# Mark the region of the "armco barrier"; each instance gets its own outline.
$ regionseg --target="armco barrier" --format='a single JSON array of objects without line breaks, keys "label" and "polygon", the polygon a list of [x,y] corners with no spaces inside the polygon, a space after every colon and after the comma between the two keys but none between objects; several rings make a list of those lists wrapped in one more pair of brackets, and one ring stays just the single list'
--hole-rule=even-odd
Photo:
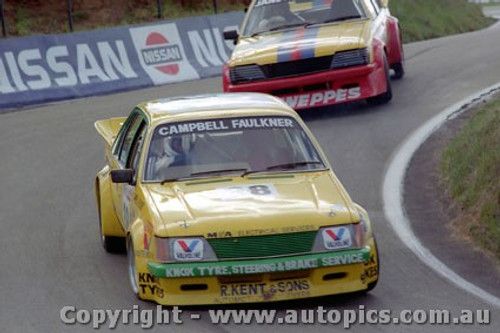
[{"label": "armco barrier", "polygon": [[0,109],[14,108],[60,100],[90,96],[220,75],[223,63],[229,58],[234,43],[223,40],[222,31],[238,28],[243,18],[243,12],[234,12],[219,15],[182,19],[153,24],[105,29],[69,34],[47,35],[4,39],[0,39]]}]

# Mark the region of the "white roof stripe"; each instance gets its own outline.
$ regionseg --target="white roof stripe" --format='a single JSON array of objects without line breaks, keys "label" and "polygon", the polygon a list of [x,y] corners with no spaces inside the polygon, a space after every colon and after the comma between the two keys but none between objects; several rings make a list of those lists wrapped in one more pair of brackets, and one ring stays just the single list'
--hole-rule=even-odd
[{"label": "white roof stripe", "polygon": [[228,93],[224,94],[212,94],[189,96],[184,97],[160,99],[151,101],[144,104],[145,108],[154,115],[165,114],[176,114],[189,112],[202,111],[233,110],[241,109],[245,110],[250,108],[255,109],[267,109],[271,108],[276,109],[289,109],[288,105],[279,99],[270,95],[259,93]]}]

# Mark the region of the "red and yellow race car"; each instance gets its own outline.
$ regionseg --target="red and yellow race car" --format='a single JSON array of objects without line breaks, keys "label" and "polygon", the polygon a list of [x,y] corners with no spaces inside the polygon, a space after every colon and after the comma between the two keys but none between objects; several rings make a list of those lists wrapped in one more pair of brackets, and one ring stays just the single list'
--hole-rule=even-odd
[{"label": "red and yellow race car", "polygon": [[253,0],[247,12],[240,33],[236,31],[226,31],[223,36],[237,44],[223,71],[223,88],[225,92],[265,92],[280,97],[296,110],[318,107],[364,99],[369,103],[374,105],[388,103],[392,97],[390,77],[390,69],[393,69],[393,78],[402,78],[404,74],[404,58],[400,30],[397,19],[390,14],[388,7],[388,0]]},{"label": "red and yellow race car", "polygon": [[378,256],[369,216],[363,208],[353,202],[331,169],[326,157],[298,114],[281,100],[270,95],[253,93],[237,93],[150,101],[136,106],[128,117],[96,121],[96,129],[104,139],[106,163],[94,179],[102,243],[107,251],[115,252],[127,249],[131,288],[141,299],[152,300],[165,305],[211,304],[279,301],[374,289],[378,279]]}]

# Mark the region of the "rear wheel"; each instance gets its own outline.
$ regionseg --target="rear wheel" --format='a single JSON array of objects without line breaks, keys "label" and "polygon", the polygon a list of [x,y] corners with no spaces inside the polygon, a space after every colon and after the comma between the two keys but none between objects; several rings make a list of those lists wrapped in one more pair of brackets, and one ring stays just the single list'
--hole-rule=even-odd
[{"label": "rear wheel", "polygon": [[99,194],[99,205],[98,209],[99,221],[99,231],[102,245],[105,250],[110,253],[125,253],[126,249],[125,238],[123,237],[109,236],[104,235],[102,229],[103,231],[102,220],[102,211],[101,207],[102,207],[101,197]]},{"label": "rear wheel", "polygon": [[368,104],[373,105],[380,105],[388,103],[392,98],[392,91],[391,84],[390,80],[389,67],[386,55],[385,56],[385,52],[383,57],[384,65],[384,70],[387,88],[386,92],[385,92],[381,94],[367,99]]},{"label": "rear wheel", "polygon": [[136,265],[135,254],[134,249],[133,242],[131,237],[128,238],[127,247],[128,271],[130,281],[133,293],[138,297],[139,296],[138,275]]}]

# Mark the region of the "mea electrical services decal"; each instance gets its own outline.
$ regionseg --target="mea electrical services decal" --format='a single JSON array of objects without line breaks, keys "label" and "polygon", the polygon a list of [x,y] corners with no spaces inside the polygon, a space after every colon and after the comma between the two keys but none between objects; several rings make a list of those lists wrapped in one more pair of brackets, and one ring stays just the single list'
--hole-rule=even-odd
[{"label": "mea electrical services decal", "polygon": [[186,56],[181,38],[179,32],[175,23],[165,24],[135,28],[131,28],[130,32],[140,63],[155,85],[195,79],[200,78],[197,72],[192,66]]}]

